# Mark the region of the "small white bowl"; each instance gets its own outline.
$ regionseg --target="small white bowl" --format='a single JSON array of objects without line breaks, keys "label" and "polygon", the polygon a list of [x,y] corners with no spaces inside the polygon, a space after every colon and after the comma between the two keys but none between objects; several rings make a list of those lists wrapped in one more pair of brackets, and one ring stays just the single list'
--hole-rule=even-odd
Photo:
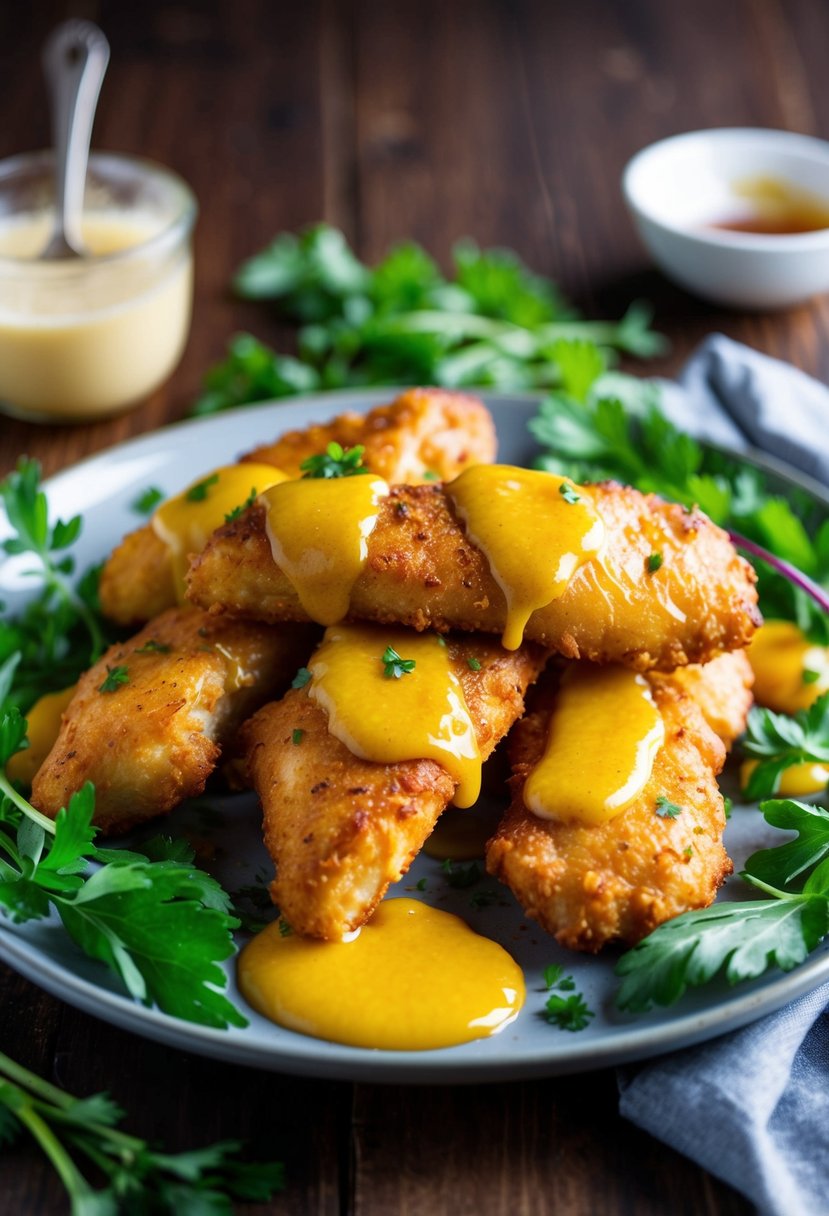
[{"label": "small white bowl", "polygon": [[709,300],[742,308],[759,309],[787,307],[829,290],[829,228],[797,234],[771,235],[718,229],[710,225],[735,217],[741,203],[734,185],[747,178],[776,178],[823,200],[829,209],[829,142],[779,130],[733,128],[692,132],[659,141],[636,154],[624,170],[622,185],[625,199],[646,247],[665,274],[680,285]]}]

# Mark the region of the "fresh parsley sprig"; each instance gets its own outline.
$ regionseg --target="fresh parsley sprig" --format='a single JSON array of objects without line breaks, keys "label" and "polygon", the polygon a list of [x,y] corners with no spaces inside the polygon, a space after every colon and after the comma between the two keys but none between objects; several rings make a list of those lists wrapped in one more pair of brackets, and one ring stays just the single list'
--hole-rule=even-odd
[{"label": "fresh parsley sprig", "polygon": [[563,973],[563,967],[557,964],[550,964],[544,968],[543,976],[545,987],[551,993],[546,1002],[543,1016],[546,1021],[560,1029],[575,1033],[586,1028],[595,1016],[595,1012],[589,1008],[583,994],[577,991],[574,978]]},{"label": "fresh parsley sprig", "polygon": [[4,684],[0,707],[7,701],[26,709],[43,694],[71,685],[115,637],[101,616],[97,598],[98,566],[88,571],[73,584],[74,560],[67,550],[81,534],[81,517],[49,526],[46,496],[40,485],[40,469],[37,462],[22,457],[16,469],[0,483],[0,494],[12,534],[2,542],[2,550],[10,556],[33,556],[36,562],[28,573],[41,583],[37,592],[17,616],[0,618],[0,663],[13,662],[14,679]]},{"label": "fresh parsley sprig", "polygon": [[676,1002],[688,988],[702,985],[722,974],[730,984],[757,978],[774,966],[786,972],[803,962],[829,932],[829,812],[790,800],[763,802],[759,808],[771,825],[798,830],[798,840],[756,852],[748,860],[741,876],[769,897],[763,900],[719,903],[699,911],[688,912],[660,926],[620,959],[615,972],[623,978],[616,1000],[620,1008],[633,1013]]},{"label": "fresh parsley sprig", "polygon": [[[45,1081],[0,1052],[0,1141],[10,1141],[22,1127],[30,1133],[58,1174],[70,1199],[73,1216],[115,1216],[116,1212],[150,1212],[175,1216],[184,1212],[231,1216],[230,1198],[264,1201],[284,1186],[284,1168],[281,1163],[246,1163],[233,1158],[241,1144],[232,1140],[188,1152],[168,1154],[152,1147],[149,1143],[118,1128],[125,1114],[105,1092],[80,1099]],[[82,1163],[105,1181],[103,1187],[94,1187],[83,1172]]]},{"label": "fresh parsley sprig", "polygon": [[331,479],[368,474],[369,470],[361,465],[365,449],[361,444],[345,450],[339,443],[333,441],[328,444],[324,453],[312,455],[301,462],[300,467],[304,479]]},{"label": "fresh parsley sprig", "polygon": [[778,790],[783,773],[792,766],[807,763],[829,764],[829,693],[824,693],[808,708],[792,716],[757,707],[751,709],[741,746],[746,755],[759,761],[748,777],[744,791],[747,798],[753,800],[775,794]]},{"label": "fresh parsley sprig", "polygon": [[87,783],[58,814],[54,822],[36,810],[10,783],[4,771],[10,757],[24,745],[27,726],[16,706],[0,714],[0,912],[16,923],[45,918],[53,908],[77,947],[115,972],[132,998],[179,1018],[218,1028],[247,1025],[246,1020],[224,995],[227,980],[220,963],[235,952],[231,932],[239,923],[230,913],[230,900],[214,879],[193,865],[192,854],[178,844],[162,850],[159,861],[129,850],[99,848],[95,843],[93,786]]},{"label": "fresh parsley sprig", "polygon": [[645,358],[661,351],[665,342],[650,329],[650,311],[640,304],[632,306],[619,322],[580,320],[552,282],[528,270],[514,253],[507,250],[482,251],[470,240],[458,242],[453,251],[451,279],[444,276],[432,258],[414,242],[396,246],[373,269],[358,260],[340,231],[322,223],[296,235],[284,233],[240,268],[233,285],[242,297],[273,302],[283,318],[298,325],[298,358],[279,355],[247,333],[234,337],[226,360],[210,370],[193,412],[205,414],[251,402],[321,389],[401,383],[439,384],[450,387],[485,385],[505,389],[547,388],[562,382],[554,347],[558,339],[583,340]]},{"label": "fresh parsley sprig", "polygon": [[390,644],[385,649],[381,657],[381,661],[384,668],[383,674],[385,678],[399,679],[404,675],[410,674],[416,669],[416,661],[402,658]]}]

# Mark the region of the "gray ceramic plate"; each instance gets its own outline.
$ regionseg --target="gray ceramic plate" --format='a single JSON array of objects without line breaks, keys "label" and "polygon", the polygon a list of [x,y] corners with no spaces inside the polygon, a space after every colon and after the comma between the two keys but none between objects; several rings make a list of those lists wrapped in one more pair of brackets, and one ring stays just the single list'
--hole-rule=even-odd
[{"label": "gray ceramic plate", "polygon": [[[216,1031],[185,1023],[131,1002],[103,968],[79,954],[58,924],[47,921],[17,927],[0,920],[0,957],[38,985],[75,1006],[136,1033],[209,1056],[273,1070],[334,1078],[420,1083],[495,1080],[580,1071],[642,1058],[696,1043],[745,1024],[777,1008],[829,978],[829,942],[796,971],[730,989],[724,983],[696,991],[674,1007],[633,1019],[613,1009],[615,955],[610,951],[595,959],[568,953],[524,918],[508,893],[499,887],[497,903],[475,908],[469,901],[475,890],[496,888],[486,877],[474,890],[450,890],[437,861],[421,857],[393,894],[409,894],[460,914],[478,931],[504,944],[525,971],[528,994],[522,1014],[498,1036],[453,1048],[415,1053],[371,1051],[320,1041],[281,1029],[250,1011],[246,1030]],[[204,472],[287,429],[326,419],[348,408],[362,410],[392,398],[392,391],[341,393],[252,408],[168,428],[117,447],[52,478],[47,487],[53,516],[85,515],[84,531],[77,547],[79,569],[99,559],[140,520],[129,508],[137,493],[152,484],[171,494]],[[171,819],[169,830],[210,836],[216,845],[215,873],[231,891],[251,881],[269,863],[258,835],[259,813],[251,796],[210,799],[210,806],[182,807]],[[544,1021],[543,967],[555,961],[572,975],[596,1016],[588,1028],[578,1033],[563,1032]],[[533,398],[483,394],[498,424],[501,461],[520,464],[530,461],[535,448],[525,426],[537,407]],[[737,870],[748,853],[770,841],[773,833],[755,810],[736,807],[728,829],[728,845]],[[12,611],[27,593],[16,558],[0,568],[0,596]],[[797,484],[829,508],[829,495],[775,462],[757,459],[784,490]],[[731,880],[720,898],[746,898],[748,893],[739,880]],[[242,1003],[229,966],[231,997]],[[423,894],[413,889],[420,878],[427,879]]]}]

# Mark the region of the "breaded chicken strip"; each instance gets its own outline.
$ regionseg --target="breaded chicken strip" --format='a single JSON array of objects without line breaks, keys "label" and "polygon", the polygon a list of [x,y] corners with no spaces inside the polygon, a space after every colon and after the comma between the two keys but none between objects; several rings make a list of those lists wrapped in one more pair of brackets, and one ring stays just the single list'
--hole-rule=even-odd
[{"label": "breaded chicken strip", "polygon": [[[524,806],[524,781],[543,753],[556,692],[554,682],[546,686],[535,709],[517,726],[511,740],[512,804],[486,850],[487,870],[509,886],[526,912],[566,947],[594,953],[616,938],[633,945],[661,923],[689,910],[709,906],[732,866],[721,841],[726,819],[716,779],[727,755],[725,743],[712,726],[721,728],[728,743],[742,731],[751,701],[751,672],[743,652],[718,658],[686,680],[686,672],[648,677],[665,726],[665,740],[655,759],[651,777],[641,794],[621,814],[598,827],[540,819]],[[675,818],[656,814],[660,796],[682,809]]]},{"label": "breaded chicken strip", "polygon": [[[391,482],[420,482],[425,478],[451,479],[471,464],[492,462],[497,449],[493,420],[483,403],[472,396],[440,389],[418,388],[405,391],[395,401],[364,414],[349,411],[326,423],[287,433],[274,443],[259,447],[241,458],[242,462],[271,464],[294,478],[301,476],[301,463],[309,457],[324,452],[328,444],[335,441],[345,448],[364,445],[363,465],[372,472]],[[172,560],[165,543],[148,524],[127,535],[107,561],[100,576],[99,596],[103,613],[122,626],[141,624],[177,602]]]},{"label": "breaded chicken strip", "polygon": [[[524,636],[573,659],[620,663],[643,670],[707,661],[721,651],[745,646],[759,621],[754,571],[734,550],[726,533],[702,514],[609,482],[590,489],[606,529],[606,557],[588,562],[573,576],[563,596],[531,615]],[[378,521],[368,540],[368,560],[352,589],[349,618],[443,630],[455,629],[502,633],[506,618],[506,601],[482,553],[468,540],[441,487],[424,485],[416,487],[397,486],[380,504]],[[291,583],[274,562],[266,533],[264,508],[257,503],[237,520],[217,530],[202,555],[190,566],[188,595],[197,605],[268,621],[306,619]],[[648,572],[648,560],[655,550],[662,556],[660,569]]]},{"label": "breaded chicken strip", "polygon": [[32,803],[52,818],[88,780],[96,785],[95,823],[106,832],[123,832],[201,792],[223,748],[245,717],[287,685],[297,668],[298,656],[313,644],[314,631],[305,626],[272,627],[216,618],[188,607],[169,609],[127,642],[113,646],[79,681],[77,692],[64,713],[58,739],[33,781]]},{"label": "breaded chicken strip", "polygon": [[[295,932],[334,941],[365,922],[389,886],[404,874],[455,793],[455,782],[443,766],[427,759],[385,765],[360,759],[328,731],[327,713],[303,689],[290,691],[281,701],[265,706],[243,728],[251,777],[263,803],[265,842],[278,872],[270,892]],[[486,758],[522,712],[524,692],[543,667],[546,656],[539,648],[527,644],[511,654],[489,639],[449,639],[450,654],[457,655],[459,674],[482,756]],[[294,731],[302,731],[300,746],[293,745]],[[478,660],[481,669],[471,670],[467,660]]]}]

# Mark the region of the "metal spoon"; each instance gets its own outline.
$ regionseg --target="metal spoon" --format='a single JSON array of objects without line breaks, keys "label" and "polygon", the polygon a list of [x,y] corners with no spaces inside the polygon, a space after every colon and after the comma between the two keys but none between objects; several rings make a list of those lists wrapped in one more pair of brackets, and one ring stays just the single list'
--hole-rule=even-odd
[{"label": "metal spoon", "polygon": [[51,96],[56,185],[56,220],[53,235],[40,257],[44,259],[61,259],[85,256],[81,220],[92,129],[98,97],[109,59],[109,44],[101,30],[90,21],[72,19],[58,26],[46,42],[43,52],[43,66]]}]

